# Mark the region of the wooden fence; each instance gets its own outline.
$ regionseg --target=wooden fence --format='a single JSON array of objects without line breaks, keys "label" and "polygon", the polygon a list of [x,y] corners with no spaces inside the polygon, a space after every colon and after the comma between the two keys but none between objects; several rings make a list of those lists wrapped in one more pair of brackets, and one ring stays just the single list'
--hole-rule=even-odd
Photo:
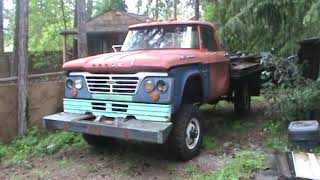
[{"label": "wooden fence", "polygon": [[[62,70],[62,52],[58,51],[49,51],[47,52],[29,52],[29,74],[39,74],[51,72],[58,72]],[[15,76],[17,75],[17,62],[13,57],[13,53],[11,52],[8,52],[0,54],[0,78],[5,78]]]},{"label": "wooden fence", "polygon": [[[51,73],[35,75],[29,75],[28,100],[28,123],[29,127],[35,126],[42,127],[42,118],[43,116],[63,111],[64,83],[64,72],[58,72],[56,73]],[[17,78],[15,76],[10,78],[4,78],[0,79],[0,142],[8,142],[14,138],[17,134],[17,113],[18,101],[17,97],[18,89],[16,82]]]}]

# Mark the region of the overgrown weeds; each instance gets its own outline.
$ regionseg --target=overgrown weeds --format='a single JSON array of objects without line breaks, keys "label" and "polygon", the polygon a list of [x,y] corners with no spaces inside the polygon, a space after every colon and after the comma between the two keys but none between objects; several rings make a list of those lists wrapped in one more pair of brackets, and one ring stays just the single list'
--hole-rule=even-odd
[{"label": "overgrown weeds", "polygon": [[267,114],[271,116],[273,119],[277,119],[282,120],[287,122],[297,120],[303,120],[307,112],[317,109],[320,105],[320,79],[314,81],[304,78],[303,73],[306,66],[305,64],[298,63],[299,59],[295,56],[292,56],[286,59],[270,55],[265,57],[264,61],[273,65],[275,68],[271,76],[271,80],[265,84],[264,94],[269,103]]},{"label": "overgrown weeds", "polygon": [[266,146],[269,150],[283,152],[288,150],[287,128],[287,123],[286,123],[283,121],[276,121],[274,120],[269,122],[264,126],[263,130],[265,137],[265,144]]},{"label": "overgrown weeds", "polygon": [[80,134],[68,132],[56,132],[52,133],[33,128],[25,135],[17,138],[9,144],[5,145],[4,144],[0,145],[0,160],[6,160],[14,163],[18,163],[29,159],[33,157],[46,155],[53,154],[65,149],[84,146],[86,143],[82,138]]},{"label": "overgrown weeds", "polygon": [[219,144],[218,146],[216,139],[212,136],[208,134],[206,134],[205,136],[204,134],[203,141],[203,145],[206,150],[217,150],[219,148]]},{"label": "overgrown weeds", "polygon": [[192,178],[192,179],[199,180],[212,180],[210,179],[219,180],[242,179],[249,179],[251,176],[260,171],[267,168],[269,164],[264,154],[259,152],[251,151],[242,151],[236,158],[231,160],[222,168],[209,174],[205,175],[197,175]]}]

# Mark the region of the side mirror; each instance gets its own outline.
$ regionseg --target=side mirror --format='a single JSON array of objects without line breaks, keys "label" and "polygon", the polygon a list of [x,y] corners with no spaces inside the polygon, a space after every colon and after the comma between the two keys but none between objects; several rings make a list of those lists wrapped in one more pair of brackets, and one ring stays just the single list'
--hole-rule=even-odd
[{"label": "side mirror", "polygon": [[114,51],[115,52],[119,52],[121,50],[122,46],[123,45],[113,45],[112,48]]}]

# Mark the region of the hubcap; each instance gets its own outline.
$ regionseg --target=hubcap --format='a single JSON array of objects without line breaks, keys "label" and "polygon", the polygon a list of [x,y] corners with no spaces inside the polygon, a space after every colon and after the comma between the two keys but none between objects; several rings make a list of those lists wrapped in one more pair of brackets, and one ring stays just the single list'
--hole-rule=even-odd
[{"label": "hubcap", "polygon": [[200,134],[200,127],[199,122],[197,118],[192,118],[189,123],[186,130],[186,144],[189,150],[194,149],[197,144],[199,140]]}]

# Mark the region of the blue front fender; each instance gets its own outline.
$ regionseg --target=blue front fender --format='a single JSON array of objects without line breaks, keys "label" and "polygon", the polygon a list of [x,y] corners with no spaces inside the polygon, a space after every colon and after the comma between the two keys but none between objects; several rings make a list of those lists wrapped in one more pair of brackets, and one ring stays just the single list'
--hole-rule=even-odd
[{"label": "blue front fender", "polygon": [[203,92],[204,98],[209,97],[209,70],[208,65],[194,65],[192,66],[180,67],[172,69],[169,73],[170,76],[174,77],[174,86],[172,100],[172,112],[175,113],[180,107],[182,102],[183,94],[187,81],[189,78],[196,75],[201,76],[203,88]]}]

